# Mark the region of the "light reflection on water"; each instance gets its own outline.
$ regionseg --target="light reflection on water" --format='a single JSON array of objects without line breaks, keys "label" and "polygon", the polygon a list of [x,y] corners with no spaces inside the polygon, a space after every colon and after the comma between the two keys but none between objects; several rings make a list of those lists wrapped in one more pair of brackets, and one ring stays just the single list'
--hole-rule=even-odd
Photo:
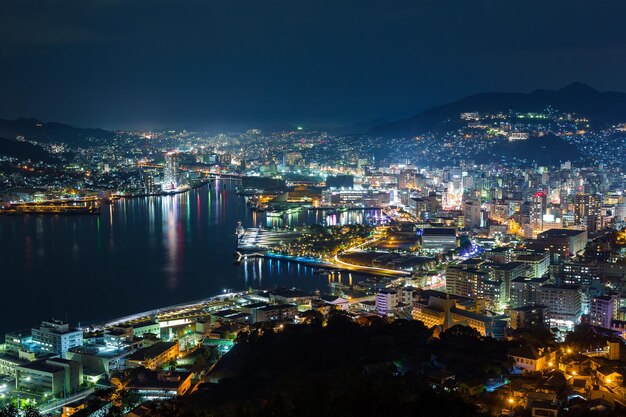
[{"label": "light reflection on water", "polygon": [[[258,259],[235,265],[233,261],[236,221],[242,221],[245,227],[267,224],[266,216],[249,210],[243,199],[235,194],[235,182],[222,180],[183,194],[168,196],[118,200],[110,205],[103,205],[100,216],[0,216],[0,256],[2,267],[0,279],[5,296],[0,304],[0,313],[5,319],[0,322],[0,332],[28,327],[48,317],[67,318],[72,322],[100,320],[210,296],[226,289],[241,290],[251,287],[295,286],[307,290],[325,290],[328,282],[327,276],[313,274],[312,268],[279,260]],[[331,224],[364,221],[374,212],[346,212],[328,216],[321,211],[304,211],[285,219],[276,219],[277,227],[294,226],[310,222]]]}]

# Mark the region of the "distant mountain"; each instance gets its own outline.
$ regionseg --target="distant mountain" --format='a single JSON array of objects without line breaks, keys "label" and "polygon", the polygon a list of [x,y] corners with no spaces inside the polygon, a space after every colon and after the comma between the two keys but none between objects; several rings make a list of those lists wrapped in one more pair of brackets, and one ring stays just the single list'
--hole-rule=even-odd
[{"label": "distant mountain", "polygon": [[101,129],[87,128],[79,128],[60,123],[50,122],[44,122],[34,119],[22,119],[8,120],[0,119],[0,137],[15,139],[19,136],[23,136],[28,141],[32,140],[40,142],[61,142],[76,145],[88,146],[95,141],[107,140],[113,138],[113,132]]},{"label": "distant mountain", "polygon": [[41,147],[26,142],[22,142],[0,137],[0,155],[14,157],[20,160],[42,161],[43,162],[52,163],[59,162],[59,160],[51,154]]},{"label": "distant mountain", "polygon": [[576,82],[558,90],[536,90],[530,93],[482,93],[472,95],[451,103],[429,109],[409,118],[390,123],[382,124],[371,129],[369,133],[383,136],[408,137],[435,130],[450,122],[451,128],[459,123],[459,117],[461,112],[474,112],[487,113],[506,112],[510,110],[522,112],[539,112],[550,106],[558,110],[588,117],[592,121],[602,123],[626,122],[626,93],[614,92],[600,92],[589,86],[582,83]]}]

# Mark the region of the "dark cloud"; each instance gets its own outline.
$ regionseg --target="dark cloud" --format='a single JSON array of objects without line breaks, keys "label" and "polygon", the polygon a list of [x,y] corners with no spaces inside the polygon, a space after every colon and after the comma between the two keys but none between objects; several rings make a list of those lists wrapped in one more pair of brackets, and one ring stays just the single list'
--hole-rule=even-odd
[{"label": "dark cloud", "polygon": [[495,90],[527,91],[536,88],[556,88],[578,79],[601,89],[626,91],[626,27],[621,21],[626,14],[626,2],[602,0],[590,1],[537,0],[523,1],[380,0],[312,1],[290,0],[151,0],[4,0],[0,6],[1,117],[31,116],[83,125],[118,126],[191,126],[272,124],[280,122],[307,123],[338,123],[370,119],[389,114],[404,114],[478,91]]}]

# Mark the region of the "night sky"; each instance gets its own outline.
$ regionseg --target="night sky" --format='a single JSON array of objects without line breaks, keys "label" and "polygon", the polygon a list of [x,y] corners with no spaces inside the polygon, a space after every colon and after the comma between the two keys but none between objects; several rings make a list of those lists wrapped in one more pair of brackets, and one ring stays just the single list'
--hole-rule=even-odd
[{"label": "night sky", "polygon": [[190,127],[197,128],[269,126],[275,124],[331,125],[407,116],[425,108],[481,91],[530,91],[537,88],[559,88],[573,81],[582,81],[602,90],[626,90],[626,2],[615,0],[495,0],[489,1],[405,0],[314,0],[167,0],[3,0],[0,6],[0,118],[33,117],[85,126],[120,128]]}]

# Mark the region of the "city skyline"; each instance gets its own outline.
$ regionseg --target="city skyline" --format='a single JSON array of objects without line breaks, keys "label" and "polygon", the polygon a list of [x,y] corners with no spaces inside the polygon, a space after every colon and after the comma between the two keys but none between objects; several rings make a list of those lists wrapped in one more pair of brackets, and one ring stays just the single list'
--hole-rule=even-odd
[{"label": "city skyline", "polygon": [[626,115],[626,2],[565,0],[523,2],[419,0],[378,1],[230,0],[5,0],[0,7],[0,273],[0,417],[381,417],[449,416],[466,417],[614,417],[626,411]]}]

